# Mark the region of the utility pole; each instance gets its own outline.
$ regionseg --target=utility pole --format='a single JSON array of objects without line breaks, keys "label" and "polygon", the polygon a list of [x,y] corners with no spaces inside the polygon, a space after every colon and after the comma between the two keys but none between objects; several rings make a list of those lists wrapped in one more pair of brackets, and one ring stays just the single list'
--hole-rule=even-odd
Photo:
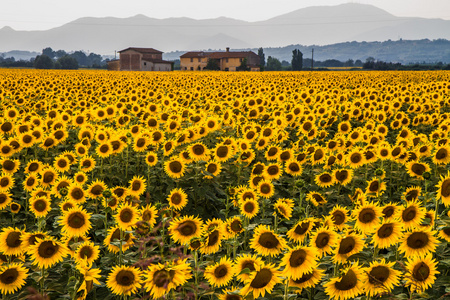
[{"label": "utility pole", "polygon": [[313,62],[314,56],[314,48],[312,48],[312,52],[311,67],[311,72],[313,69],[313,64],[314,60]]}]

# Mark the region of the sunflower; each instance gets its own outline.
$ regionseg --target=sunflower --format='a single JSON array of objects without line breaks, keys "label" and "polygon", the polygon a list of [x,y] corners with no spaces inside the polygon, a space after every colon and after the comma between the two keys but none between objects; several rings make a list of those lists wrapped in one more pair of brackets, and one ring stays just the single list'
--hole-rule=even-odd
[{"label": "sunflower", "polygon": [[210,151],[204,144],[200,143],[195,143],[189,147],[189,154],[193,161],[199,161],[204,160],[202,161],[207,161],[210,154]]},{"label": "sunflower", "polygon": [[179,188],[174,188],[176,189],[172,189],[167,199],[169,203],[169,207],[170,207],[176,210],[180,210],[184,208],[187,205],[188,201],[188,197],[186,193],[183,189]]},{"label": "sunflower", "polygon": [[8,206],[12,201],[12,196],[10,192],[4,191],[0,191],[0,210],[2,210]]},{"label": "sunflower", "polygon": [[133,228],[140,217],[139,212],[136,208],[131,205],[127,203],[122,203],[124,204],[120,205],[115,216],[114,217],[120,229],[125,231],[129,228]]},{"label": "sunflower", "polygon": [[143,194],[146,188],[146,179],[145,179],[141,176],[135,176],[130,180],[129,184],[129,188],[128,190],[131,195],[139,197],[139,196]]},{"label": "sunflower", "polygon": [[205,167],[205,171],[207,175],[204,178],[211,179],[214,177],[219,175],[222,169],[222,167],[221,163],[213,160],[209,160],[211,161],[208,161]]},{"label": "sunflower", "polygon": [[432,160],[435,165],[448,164],[450,161],[450,147],[447,145],[442,145],[442,146],[435,148],[435,149],[432,154]]},{"label": "sunflower", "polygon": [[61,173],[69,171],[70,167],[70,163],[69,159],[65,156],[63,155],[59,155],[55,160],[53,164],[54,169]]},{"label": "sunflower", "polygon": [[334,180],[338,183],[343,186],[345,186],[350,183],[353,177],[353,170],[351,169],[336,169],[333,173]]},{"label": "sunflower", "polygon": [[244,228],[243,223],[240,217],[238,216],[234,216],[234,217],[227,219],[227,221],[222,224],[223,232],[224,236],[226,239],[234,237],[238,234],[244,231]]},{"label": "sunflower", "polygon": [[151,265],[148,269],[144,274],[144,286],[147,292],[151,292],[150,293],[154,300],[168,294],[172,289],[175,289],[179,286],[183,285],[192,277],[190,265],[186,262],[187,258],[182,260],[177,260],[170,262],[166,262],[163,264],[160,263]]},{"label": "sunflower", "polygon": [[258,184],[257,189],[257,193],[262,197],[268,199],[273,196],[275,192],[273,184],[268,180],[261,180]]},{"label": "sunflower", "polygon": [[349,233],[341,236],[337,244],[333,258],[334,263],[345,263],[350,256],[354,254],[358,253],[362,251],[364,247],[364,242],[362,236],[358,234],[353,232],[354,233]]},{"label": "sunflower", "polygon": [[286,277],[291,278],[295,280],[300,278],[304,275],[313,271],[317,266],[318,260],[317,256],[318,254],[317,250],[312,247],[298,246],[296,248],[290,249],[283,257],[280,266],[285,266],[283,273]]},{"label": "sunflower", "polygon": [[71,200],[75,202],[77,204],[81,204],[85,202],[86,202],[86,200],[85,196],[86,192],[83,189],[81,184],[77,183],[71,183],[68,188],[68,192],[67,197]]},{"label": "sunflower", "polygon": [[76,145],[75,146],[75,152],[77,155],[78,156],[83,157],[87,155],[88,153],[88,147],[80,143]]},{"label": "sunflower", "polygon": [[26,283],[26,279],[28,276],[28,269],[24,267],[23,263],[11,263],[11,264],[0,266],[0,294],[5,295],[12,294],[23,287]]},{"label": "sunflower", "polygon": [[6,173],[13,174],[19,169],[20,165],[20,161],[16,159],[13,159],[5,158],[1,160],[0,159],[1,168],[2,166],[2,171]]},{"label": "sunflower", "polygon": [[89,266],[91,266],[95,260],[99,257],[100,252],[99,250],[99,246],[96,246],[93,242],[87,241],[84,242],[80,244],[75,252],[75,259],[77,262],[81,262],[85,263]]},{"label": "sunflower", "polygon": [[346,161],[347,159],[347,164],[350,168],[355,169],[365,164],[365,159],[363,153],[360,149],[354,148],[355,149],[351,151],[347,154]]},{"label": "sunflower", "polygon": [[33,245],[29,251],[34,264],[41,268],[50,268],[55,264],[62,261],[64,257],[68,255],[69,251],[66,246],[51,237],[47,236],[42,239],[38,239],[35,245]]},{"label": "sunflower", "polygon": [[284,198],[279,198],[274,205],[274,207],[275,213],[279,214],[282,218],[289,220],[292,216],[293,207],[293,203],[287,203]]},{"label": "sunflower", "polygon": [[378,197],[382,195],[382,194],[386,189],[386,183],[385,183],[381,180],[379,178],[375,178],[368,182],[368,184],[366,190],[366,195],[372,197]]},{"label": "sunflower", "polygon": [[352,211],[352,215],[356,221],[354,226],[364,235],[370,233],[374,231],[376,226],[380,223],[380,218],[382,215],[382,208],[372,203],[368,202],[358,206]]},{"label": "sunflower", "polygon": [[51,209],[51,204],[50,199],[49,197],[41,196],[43,197],[39,197],[30,199],[29,205],[30,211],[34,214],[36,218],[39,218],[46,217],[48,213],[49,213]]},{"label": "sunflower", "polygon": [[436,185],[437,189],[438,187],[437,198],[440,198],[446,207],[450,206],[450,171],[448,171],[446,176],[441,176],[440,182]]},{"label": "sunflower", "polygon": [[326,188],[333,185],[335,182],[334,177],[328,172],[323,172],[323,173],[316,175],[314,180],[317,185],[322,188]]},{"label": "sunflower", "polygon": [[280,236],[271,230],[270,230],[268,226],[262,225],[258,225],[254,230],[254,235],[250,242],[250,247],[255,250],[259,254],[265,256],[275,256],[281,253],[286,247],[286,241]]},{"label": "sunflower", "polygon": [[0,235],[0,253],[2,253],[9,256],[22,254],[24,250],[22,237],[22,235],[25,233],[17,228],[8,227],[3,229],[2,233]]},{"label": "sunflower", "polygon": [[77,207],[69,209],[63,213],[63,218],[59,221],[62,226],[61,232],[66,236],[70,237],[74,236],[77,237],[86,235],[92,226],[90,220],[91,214],[86,212],[83,208]]},{"label": "sunflower", "polygon": [[251,272],[249,278],[245,281],[244,286],[241,291],[242,295],[247,295],[252,292],[254,300],[260,296],[264,297],[266,293],[270,294],[277,283],[281,283],[281,272],[277,270],[274,264],[267,264],[263,263],[257,270]]},{"label": "sunflower", "polygon": [[141,272],[138,268],[131,266],[132,267],[120,266],[114,266],[108,276],[106,284],[109,289],[116,295],[130,295],[135,293],[141,286]]},{"label": "sunflower", "polygon": [[141,217],[143,221],[147,222],[151,228],[156,224],[156,220],[158,211],[157,211],[156,207],[153,206],[149,204],[141,209],[140,212]]},{"label": "sunflower", "polygon": [[119,244],[121,247],[123,252],[130,248],[134,243],[133,241],[134,237],[131,233],[127,232],[124,233],[118,226],[116,226],[109,229],[108,228],[108,233],[103,243],[107,247],[110,252],[114,253],[118,253],[121,249],[115,245]]},{"label": "sunflower", "polygon": [[414,186],[406,189],[407,190],[403,193],[403,197],[407,200],[405,201],[410,201],[418,199],[421,194],[422,189],[420,188],[422,187]]},{"label": "sunflower", "polygon": [[5,173],[1,173],[0,178],[0,191],[9,191],[14,185],[15,180],[14,179],[11,174]]},{"label": "sunflower", "polygon": [[276,163],[271,164],[267,165],[263,174],[263,177],[270,180],[275,180],[280,178],[282,174],[283,171],[280,164]]},{"label": "sunflower", "polygon": [[[237,275],[237,279],[242,282],[243,282],[247,281],[250,277],[250,273],[260,268],[263,263],[262,259],[259,257],[255,255],[246,254],[242,254],[235,259],[235,272]],[[242,272],[246,269],[250,272]]]},{"label": "sunflower", "polygon": [[303,171],[301,164],[296,160],[294,159],[290,159],[292,160],[287,161],[285,165],[285,172],[295,177],[301,175]]},{"label": "sunflower", "polygon": [[328,282],[323,285],[325,289],[325,293],[332,299],[344,300],[356,298],[360,294],[362,293],[364,288],[364,284],[362,280],[363,276],[363,269],[357,262],[349,267],[341,271],[342,276],[333,278]]},{"label": "sunflower", "polygon": [[106,158],[112,154],[113,152],[113,146],[111,142],[109,141],[104,141],[100,143],[99,143],[95,151],[98,157],[102,158]]},{"label": "sunflower", "polygon": [[81,158],[79,164],[80,162],[80,170],[86,173],[87,173],[91,171],[95,168],[96,164],[96,162],[92,157],[88,156]]},{"label": "sunflower", "polygon": [[307,194],[306,199],[311,202],[314,206],[321,206],[327,202],[326,198],[321,194],[321,193],[312,191]]},{"label": "sunflower", "polygon": [[382,294],[389,293],[399,284],[400,280],[401,272],[393,268],[395,262],[386,262],[383,258],[380,262],[375,261],[371,262],[369,267],[364,269],[362,281],[366,283],[364,285],[366,294],[371,297],[374,297]]},{"label": "sunflower", "polygon": [[295,279],[289,278],[289,287],[295,287],[299,289],[301,289],[295,292],[300,293],[302,288],[303,289],[313,287],[314,287],[319,283],[323,276],[325,272],[321,269],[315,268],[310,272],[307,272],[300,277],[301,278]]},{"label": "sunflower", "polygon": [[200,252],[203,254],[211,254],[215,253],[219,251],[222,239],[222,235],[220,231],[220,228],[222,224],[222,222],[217,222],[213,220],[205,224],[203,231],[204,233],[204,238],[205,242],[203,244],[200,248]]},{"label": "sunflower", "polygon": [[405,253],[405,257],[413,257],[418,256],[423,257],[431,253],[435,252],[436,247],[438,242],[435,236],[436,232],[430,229],[414,229],[413,231],[409,231],[405,233],[398,249],[400,252]]},{"label": "sunflower", "polygon": [[232,151],[232,149],[230,149],[230,145],[224,144],[217,144],[213,152],[215,159],[219,162],[224,162],[231,158],[233,154]]},{"label": "sunflower", "polygon": [[427,256],[423,257],[408,257],[408,260],[406,264],[407,274],[405,277],[406,281],[406,286],[411,286],[411,292],[416,292],[420,293],[432,286],[436,279],[436,275],[441,273],[437,271],[437,262],[432,258],[432,254],[428,254]]},{"label": "sunflower", "polygon": [[332,220],[335,227],[336,228],[340,230],[343,230],[347,221],[348,221],[348,210],[345,208],[338,205],[336,205],[329,214],[331,217],[332,215]]},{"label": "sunflower", "polygon": [[240,202],[240,213],[249,219],[251,219],[257,215],[259,211],[259,205],[258,201],[255,200],[250,198],[246,198],[246,199]]},{"label": "sunflower", "polygon": [[419,227],[425,217],[426,212],[424,208],[420,206],[418,200],[414,200],[406,203],[406,205],[398,210],[394,216],[397,219],[402,222],[404,229],[408,230],[412,228]]},{"label": "sunflower", "polygon": [[308,219],[301,220],[296,223],[287,233],[287,236],[289,239],[298,243],[302,243],[307,235],[310,233],[314,225],[314,219],[310,218],[306,218]]},{"label": "sunflower", "polygon": [[222,294],[218,295],[219,300],[241,300],[245,299],[240,295],[240,288],[235,287],[231,287],[233,288],[226,289],[222,291]]},{"label": "sunflower", "polygon": [[237,194],[237,199],[238,203],[241,203],[246,200],[249,199],[257,201],[258,199],[258,195],[256,191],[252,189],[247,187],[243,187]]},{"label": "sunflower", "polygon": [[281,148],[279,146],[275,145],[272,145],[268,147],[265,153],[265,157],[267,161],[270,161],[277,160],[278,157],[281,152]]},{"label": "sunflower", "polygon": [[26,174],[31,173],[40,173],[40,172],[42,169],[42,164],[40,161],[36,160],[31,160],[33,161],[28,162],[27,166],[26,166],[24,171]]},{"label": "sunflower", "polygon": [[151,151],[148,151],[146,155],[145,161],[148,166],[155,166],[157,164],[158,160],[157,154],[155,152]]},{"label": "sunflower", "polygon": [[63,175],[64,176],[59,177],[52,187],[52,194],[57,197],[62,198],[67,194],[67,190],[71,183],[73,182],[69,178]]},{"label": "sunflower", "polygon": [[172,178],[176,179],[182,177],[184,174],[185,170],[185,166],[183,162],[179,159],[175,158],[171,158],[171,159],[165,162],[164,165],[164,169],[167,175]]},{"label": "sunflower", "polygon": [[107,185],[102,181],[98,179],[97,179],[94,181],[88,186],[87,191],[87,192],[90,197],[90,198],[95,199],[101,197],[102,197],[103,193],[107,188]]},{"label": "sunflower", "polygon": [[394,221],[390,221],[386,220],[378,225],[375,229],[374,233],[372,237],[372,241],[375,247],[382,249],[383,248],[388,248],[393,245],[397,244],[403,236],[402,231],[402,227],[401,223]]},{"label": "sunflower", "polygon": [[422,180],[424,179],[422,175],[423,175],[423,173],[431,171],[429,166],[427,163],[423,163],[412,161],[411,161],[406,164],[408,174],[412,177]]},{"label": "sunflower", "polygon": [[[10,206],[10,209],[13,214],[17,214],[20,210],[21,209],[21,205],[17,203],[13,202],[11,202],[9,206]],[[1,194],[0,192],[0,196],[1,198]]]},{"label": "sunflower", "polygon": [[174,219],[170,222],[169,229],[170,234],[173,240],[178,243],[183,244],[187,244],[191,238],[197,237],[201,237],[202,231],[202,220],[196,217],[190,216],[185,216],[183,217],[179,217]]},{"label": "sunflower", "polygon": [[204,274],[204,276],[207,280],[211,286],[220,287],[227,285],[232,279],[235,273],[235,269],[233,266],[233,262],[225,256],[220,259],[220,261],[212,265],[206,267]]}]

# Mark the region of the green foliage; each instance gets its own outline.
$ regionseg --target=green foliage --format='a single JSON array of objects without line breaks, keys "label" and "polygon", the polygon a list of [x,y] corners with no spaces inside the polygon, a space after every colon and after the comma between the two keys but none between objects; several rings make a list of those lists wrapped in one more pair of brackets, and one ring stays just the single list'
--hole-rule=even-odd
[{"label": "green foliage", "polygon": [[78,69],[78,63],[76,59],[68,55],[66,55],[61,57],[56,61],[55,66],[56,68],[61,69]]},{"label": "green foliage", "polygon": [[48,56],[43,54],[44,55],[41,55],[37,56],[34,62],[34,67],[37,69],[51,69],[54,67],[54,63],[52,59]]},{"label": "green foliage", "polygon": [[218,61],[215,59],[208,58],[207,64],[205,68],[203,69],[208,70],[220,70],[220,67]]},{"label": "green foliage", "polygon": [[292,52],[292,58],[291,63],[293,72],[294,71],[298,71],[302,70],[303,64],[303,54],[300,50],[296,49],[295,48]]},{"label": "green foliage", "polygon": [[282,66],[280,61],[276,58],[269,56],[267,62],[267,64],[265,70],[270,71],[280,71],[282,70]]}]

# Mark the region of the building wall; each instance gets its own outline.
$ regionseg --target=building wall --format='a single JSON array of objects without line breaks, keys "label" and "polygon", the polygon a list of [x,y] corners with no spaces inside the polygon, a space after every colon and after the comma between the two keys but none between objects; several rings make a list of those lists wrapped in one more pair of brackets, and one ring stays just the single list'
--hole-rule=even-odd
[{"label": "building wall", "polygon": [[222,58],[221,61],[221,70],[226,71],[236,71],[236,68],[240,66],[241,64],[240,58]]},{"label": "building wall", "polygon": [[120,53],[120,69],[123,70],[140,71],[141,69],[141,60],[142,54],[133,50],[128,50]]},{"label": "building wall", "polygon": [[120,61],[118,60],[112,60],[114,61],[109,61],[107,64],[107,69],[109,70],[113,70],[117,71],[120,70]]},{"label": "building wall", "polygon": [[204,57],[202,58],[180,58],[180,69],[183,70],[194,70],[192,71],[198,70],[202,70],[206,67],[208,58]]}]

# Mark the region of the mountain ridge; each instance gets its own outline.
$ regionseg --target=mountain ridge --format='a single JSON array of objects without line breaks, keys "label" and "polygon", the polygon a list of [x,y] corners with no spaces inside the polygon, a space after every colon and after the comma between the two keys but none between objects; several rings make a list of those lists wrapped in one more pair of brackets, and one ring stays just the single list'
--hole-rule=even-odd
[{"label": "mountain ridge", "polygon": [[84,17],[54,28],[42,31],[18,31],[6,26],[0,29],[0,51],[5,52],[15,49],[37,51],[47,47],[68,51],[83,50],[108,55],[131,46],[136,47],[151,47],[165,52],[178,50],[189,51],[222,48],[226,45],[232,48],[278,47],[295,44],[310,45],[325,45],[352,41],[367,42],[401,38],[414,40],[427,39],[450,39],[450,20],[403,17],[397,17],[375,6],[364,4],[349,3],[333,6],[314,6],[300,9],[262,21],[249,22],[225,17],[198,20],[185,17],[158,19],[139,14],[128,18],[106,17]]}]

